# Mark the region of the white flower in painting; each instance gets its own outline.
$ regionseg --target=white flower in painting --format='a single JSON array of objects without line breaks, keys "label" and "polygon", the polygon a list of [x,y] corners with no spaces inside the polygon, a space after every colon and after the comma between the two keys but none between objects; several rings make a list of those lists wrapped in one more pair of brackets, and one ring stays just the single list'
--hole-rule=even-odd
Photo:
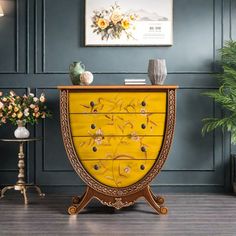
[{"label": "white flower in painting", "polygon": [[122,13],[118,10],[114,10],[111,16],[111,20],[115,26],[119,21],[123,20],[122,19]]}]

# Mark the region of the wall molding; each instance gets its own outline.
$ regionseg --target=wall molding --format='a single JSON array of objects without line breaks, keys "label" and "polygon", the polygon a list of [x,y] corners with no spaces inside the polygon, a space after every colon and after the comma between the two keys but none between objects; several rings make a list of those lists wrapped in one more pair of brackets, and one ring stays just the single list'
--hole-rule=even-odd
[{"label": "wall molding", "polygon": [[[46,70],[46,47],[45,49],[46,41],[45,29],[46,27],[46,0],[41,0],[42,4],[41,11],[42,9],[42,19],[41,23],[42,33],[42,41],[41,45],[42,57],[41,59],[42,65],[41,71],[38,71],[38,67],[37,63],[38,61],[38,57],[37,53],[38,45],[36,44],[35,50],[35,54],[37,59],[34,61],[36,62],[35,67],[35,73],[38,74],[68,74],[68,71],[50,71]],[[215,66],[217,49],[216,46],[216,18],[217,20],[216,11],[216,7],[218,6],[215,1],[221,1],[222,5],[225,0],[212,0],[213,20],[212,18],[213,36],[213,47],[212,60]],[[169,74],[214,74],[216,71],[216,67],[214,66],[213,70],[209,71],[171,71],[167,73]],[[130,72],[124,71],[125,72],[117,71],[110,72],[108,71],[94,71],[93,74],[137,74],[141,75],[142,74],[146,74],[146,72],[138,72],[132,71],[134,72],[128,71]],[[38,31],[37,26],[36,28],[35,37],[37,37],[37,29]],[[223,23],[222,21],[221,30],[223,33]],[[221,11],[221,18],[223,18],[223,11]],[[222,38],[220,38],[221,44],[222,46]],[[38,11],[37,6],[36,7],[36,11]],[[37,17],[36,14],[35,17]]]},{"label": "wall molding", "polygon": [[[14,29],[15,39],[15,45],[14,43],[15,49],[15,60],[14,65],[15,63],[15,69],[11,71],[0,71],[0,75],[3,74],[26,74],[29,69],[29,63],[28,65],[29,57],[28,39],[29,37],[29,27],[27,27],[26,28],[25,36],[26,38],[25,44],[26,42],[26,48],[25,69],[24,71],[20,71],[19,66],[20,68],[19,63],[20,59],[19,58],[20,55],[19,50],[20,45],[19,44],[20,33],[19,16],[20,5],[19,1],[21,0],[15,0],[15,19],[14,21],[15,25]],[[26,6],[25,11],[26,9],[25,24],[27,26],[29,25],[29,11],[28,7],[29,3],[29,0],[24,0],[24,2]]]}]

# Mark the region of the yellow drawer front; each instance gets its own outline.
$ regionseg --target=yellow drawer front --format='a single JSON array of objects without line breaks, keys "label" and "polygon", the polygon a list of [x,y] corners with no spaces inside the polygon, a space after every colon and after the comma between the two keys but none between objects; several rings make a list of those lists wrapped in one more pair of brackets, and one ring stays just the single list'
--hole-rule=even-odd
[{"label": "yellow drawer front", "polygon": [[95,92],[91,93],[79,92],[69,92],[69,113],[89,113],[93,112],[104,113],[127,113],[127,112],[131,113],[136,112],[134,113],[147,112],[157,112],[166,113],[166,92],[122,92],[118,93],[108,92]]},{"label": "yellow drawer front", "polygon": [[118,160],[112,161],[100,160],[92,161],[82,161],[82,163],[87,172],[95,179],[101,183],[108,186],[113,187],[126,187],[131,185],[142,179],[149,171],[155,163],[155,160]]},{"label": "yellow drawer front", "polygon": [[132,159],[156,159],[158,155],[163,141],[163,137],[118,137],[120,136],[112,137],[107,137],[102,138],[84,137],[74,137],[73,140],[74,144],[78,157],[82,160],[89,160],[98,159],[109,160]]},{"label": "yellow drawer front", "polygon": [[70,123],[72,132],[72,136],[92,136],[98,133],[102,133],[104,135],[128,135],[132,134],[145,135],[164,135],[165,119],[166,114],[70,114]]}]

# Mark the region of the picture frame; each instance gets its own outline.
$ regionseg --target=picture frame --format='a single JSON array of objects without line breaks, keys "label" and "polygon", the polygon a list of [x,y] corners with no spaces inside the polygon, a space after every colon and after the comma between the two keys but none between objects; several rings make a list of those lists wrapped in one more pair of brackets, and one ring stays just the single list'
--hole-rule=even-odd
[{"label": "picture frame", "polygon": [[85,0],[85,46],[169,46],[173,45],[173,0],[149,0],[148,2],[145,0],[95,0]]}]

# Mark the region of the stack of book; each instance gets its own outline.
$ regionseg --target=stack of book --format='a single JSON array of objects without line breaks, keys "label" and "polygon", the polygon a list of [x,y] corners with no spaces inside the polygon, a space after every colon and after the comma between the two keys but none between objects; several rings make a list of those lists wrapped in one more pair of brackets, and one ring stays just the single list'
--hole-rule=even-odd
[{"label": "stack of book", "polygon": [[124,82],[125,85],[145,85],[146,83],[146,79],[125,79]]}]

